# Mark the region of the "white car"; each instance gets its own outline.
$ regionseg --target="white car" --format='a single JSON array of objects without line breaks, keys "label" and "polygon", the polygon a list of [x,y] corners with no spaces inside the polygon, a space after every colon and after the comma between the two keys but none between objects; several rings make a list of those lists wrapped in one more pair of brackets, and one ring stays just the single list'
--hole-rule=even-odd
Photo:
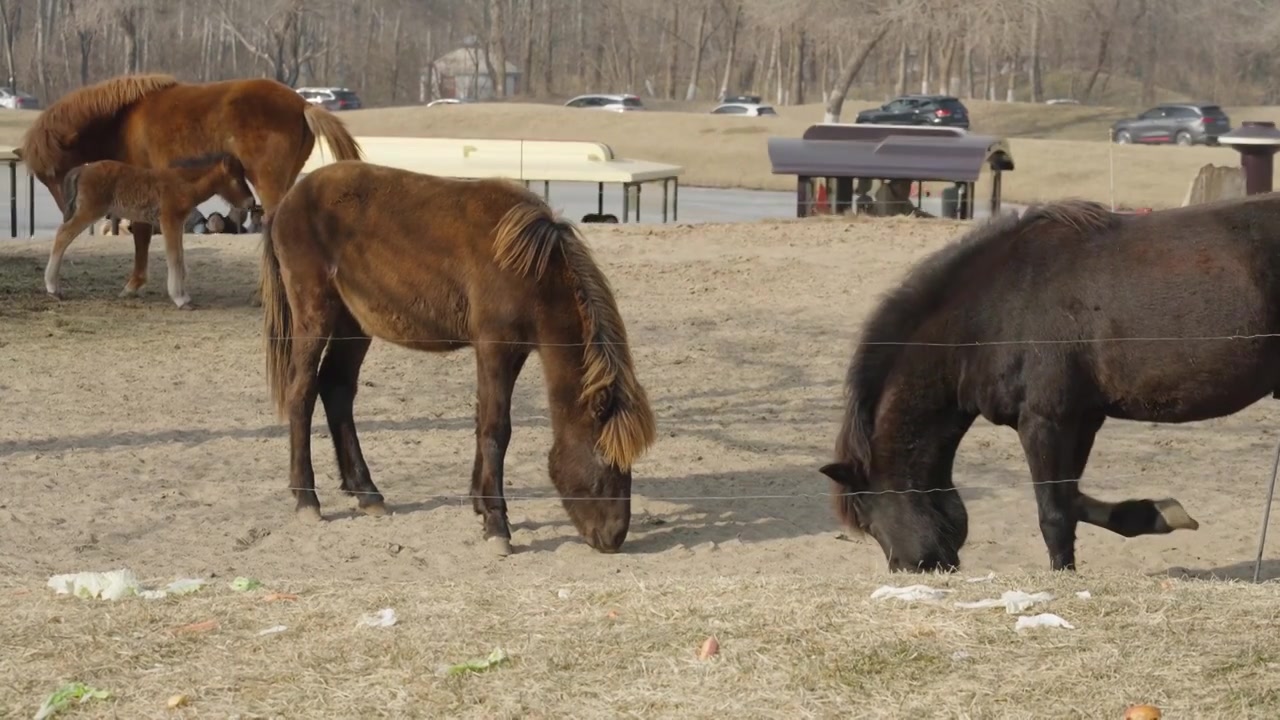
[{"label": "white car", "polygon": [[20,91],[16,92],[7,87],[0,87],[0,107],[7,109],[39,109],[40,105],[39,101],[35,96]]},{"label": "white car", "polygon": [[639,97],[632,94],[587,94],[574,97],[566,103],[566,107],[596,109],[620,112],[640,111],[645,109]]},{"label": "white car", "polygon": [[295,89],[297,93],[310,103],[318,105],[330,111],[361,109],[363,103],[355,92],[347,88],[339,87],[303,87]]},{"label": "white car", "polygon": [[777,116],[776,112],[772,106],[766,104],[754,103],[724,103],[711,110],[712,114],[759,117],[764,116]]}]

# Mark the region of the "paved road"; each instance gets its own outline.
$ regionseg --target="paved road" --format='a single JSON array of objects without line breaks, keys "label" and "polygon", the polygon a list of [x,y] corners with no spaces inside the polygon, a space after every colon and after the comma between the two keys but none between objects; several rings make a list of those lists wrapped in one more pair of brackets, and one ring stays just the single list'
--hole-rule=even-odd
[{"label": "paved road", "polygon": [[[683,223],[748,221],[758,219],[795,217],[795,195],[791,192],[680,187],[678,202],[678,220]],[[596,211],[597,187],[591,183],[551,183],[548,200],[553,207],[575,220]],[[43,185],[37,182],[35,186],[35,236],[50,237],[56,229],[61,219],[51,196]],[[641,195],[641,223],[661,223],[662,193],[659,183],[644,186]],[[29,236],[27,188],[24,178],[20,172],[18,184],[18,238]],[[622,191],[620,186],[605,186],[605,211],[622,218]],[[202,212],[227,211],[227,205],[218,197],[201,205]],[[8,207],[9,183],[7,173],[0,173],[0,195]],[[9,238],[10,213],[4,212],[0,217],[0,238]],[[926,198],[923,207],[928,212],[939,213],[938,198]],[[542,194],[542,183],[533,183],[530,188]],[[981,217],[985,214],[980,208],[977,214]],[[1005,205],[1020,211],[1021,207]]]}]

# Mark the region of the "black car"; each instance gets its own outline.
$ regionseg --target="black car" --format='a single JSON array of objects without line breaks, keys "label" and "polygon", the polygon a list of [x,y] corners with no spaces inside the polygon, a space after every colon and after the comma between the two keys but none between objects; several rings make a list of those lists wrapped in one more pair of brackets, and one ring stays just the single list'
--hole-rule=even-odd
[{"label": "black car", "polygon": [[947,95],[903,95],[876,109],[869,109],[858,113],[854,122],[869,124],[930,125],[969,129],[969,115],[966,107],[958,98]]},{"label": "black car", "polygon": [[1121,144],[1131,143],[1192,145],[1196,144],[1217,145],[1218,137],[1231,131],[1229,116],[1217,105],[1204,103],[1167,103],[1148,109],[1137,117],[1118,120],[1112,125],[1112,136],[1115,142]]}]

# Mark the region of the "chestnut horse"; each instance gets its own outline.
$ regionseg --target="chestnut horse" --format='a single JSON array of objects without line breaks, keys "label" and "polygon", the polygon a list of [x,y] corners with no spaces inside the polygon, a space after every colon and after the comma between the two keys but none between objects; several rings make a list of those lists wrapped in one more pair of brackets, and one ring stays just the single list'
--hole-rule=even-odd
[{"label": "chestnut horse", "polygon": [[244,169],[239,159],[227,152],[175,160],[168,169],[148,169],[110,160],[92,162],[73,169],[65,176],[63,184],[64,220],[57,231],[45,273],[46,292],[61,300],[59,277],[62,259],[71,242],[96,220],[108,215],[135,223],[159,224],[163,233],[168,269],[168,295],[180,309],[193,309],[185,285],[186,269],[183,250],[184,224],[193,210],[216,194],[235,208],[250,208],[255,199],[246,179]]},{"label": "chestnut horse", "polygon": [[344,493],[358,496],[358,506],[368,514],[385,514],[384,499],[371,479],[354,427],[353,404],[361,365],[374,337],[422,352],[447,352],[473,346],[478,374],[475,456],[470,491],[474,511],[483,518],[484,536],[499,554],[509,554],[511,536],[503,490],[503,465],[511,433],[511,396],[529,353],[538,351],[547,385],[554,437],[548,471],[578,532],[592,548],[606,553],[619,551],[629,530],[632,464],[655,440],[655,424],[645,391],[637,379],[624,326],[609,284],[573,224],[557,219],[536,195],[508,180],[453,180],[348,160],[327,165],[298,181],[263,227],[262,295],[268,383],[278,411],[290,424],[290,484],[300,518],[320,518],[310,450],[311,417],[318,394],[332,435]]},{"label": "chestnut horse", "polygon": [[[53,196],[60,210],[65,210],[61,184],[73,167],[97,160],[113,160],[150,168],[164,168],[176,159],[226,151],[241,159],[266,213],[271,213],[298,176],[312,151],[317,137],[325,138],[336,159],[360,159],[361,150],[341,120],[332,113],[309,103],[288,86],[271,79],[245,79],[203,83],[182,83],[170,75],[123,75],[68,92],[41,112],[15,152]],[[133,270],[122,295],[134,295],[147,280],[148,252],[154,227],[147,223],[132,223],[130,229],[136,243]]]},{"label": "chestnut horse", "polygon": [[834,483],[837,513],[846,524],[869,534],[881,545],[891,569],[924,570],[956,568],[969,526],[965,507],[951,480],[956,448],[977,417],[1017,431],[1033,481],[1040,526],[1052,569],[1074,569],[1077,524],[1082,521],[1128,537],[1199,527],[1174,498],[1106,502],[1082,493],[1079,486],[1097,433],[1108,418],[1157,423],[1185,423],[1232,415],[1263,398],[1280,396],[1280,193],[1130,216],[1116,214],[1095,203],[1072,201],[1030,209],[1021,217],[995,219],[920,262],[868,318],[847,372],[847,406],[833,462],[820,468]]}]

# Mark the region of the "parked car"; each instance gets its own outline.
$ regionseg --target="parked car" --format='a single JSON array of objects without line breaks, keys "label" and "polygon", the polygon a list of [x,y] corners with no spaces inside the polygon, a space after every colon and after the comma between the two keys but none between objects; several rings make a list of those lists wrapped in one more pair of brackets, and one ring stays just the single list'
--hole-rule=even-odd
[{"label": "parked car", "polygon": [[427,103],[425,107],[434,107],[444,105],[471,104],[475,101],[468,98],[440,98]]},{"label": "parked car", "polygon": [[905,95],[896,98],[879,108],[866,110],[858,113],[854,123],[877,124],[925,125],[965,128],[969,129],[969,114],[967,108],[958,98],[948,95]]},{"label": "parked car", "polygon": [[1217,105],[1204,103],[1169,103],[1158,105],[1142,113],[1138,117],[1118,120],[1112,126],[1113,141],[1120,144],[1140,143],[1145,144],[1165,144],[1170,143],[1187,146],[1196,144],[1217,145],[1219,136],[1231,131],[1229,116]]},{"label": "parked car", "polygon": [[362,108],[362,102],[356,93],[350,89],[339,87],[306,87],[297,89],[298,94],[311,103],[319,105],[330,111],[353,110]]},{"label": "parked car", "polygon": [[631,94],[585,94],[573,98],[566,103],[566,107],[597,109],[619,112],[640,111],[646,109],[638,96]]},{"label": "parked car", "polygon": [[0,87],[0,107],[8,109],[40,109],[40,104],[38,99],[34,96],[24,92],[18,91],[16,92],[10,88],[6,87]]},{"label": "parked car", "polygon": [[772,106],[766,104],[742,102],[728,102],[717,106],[710,112],[713,114],[719,114],[743,116],[777,116],[776,112]]}]

